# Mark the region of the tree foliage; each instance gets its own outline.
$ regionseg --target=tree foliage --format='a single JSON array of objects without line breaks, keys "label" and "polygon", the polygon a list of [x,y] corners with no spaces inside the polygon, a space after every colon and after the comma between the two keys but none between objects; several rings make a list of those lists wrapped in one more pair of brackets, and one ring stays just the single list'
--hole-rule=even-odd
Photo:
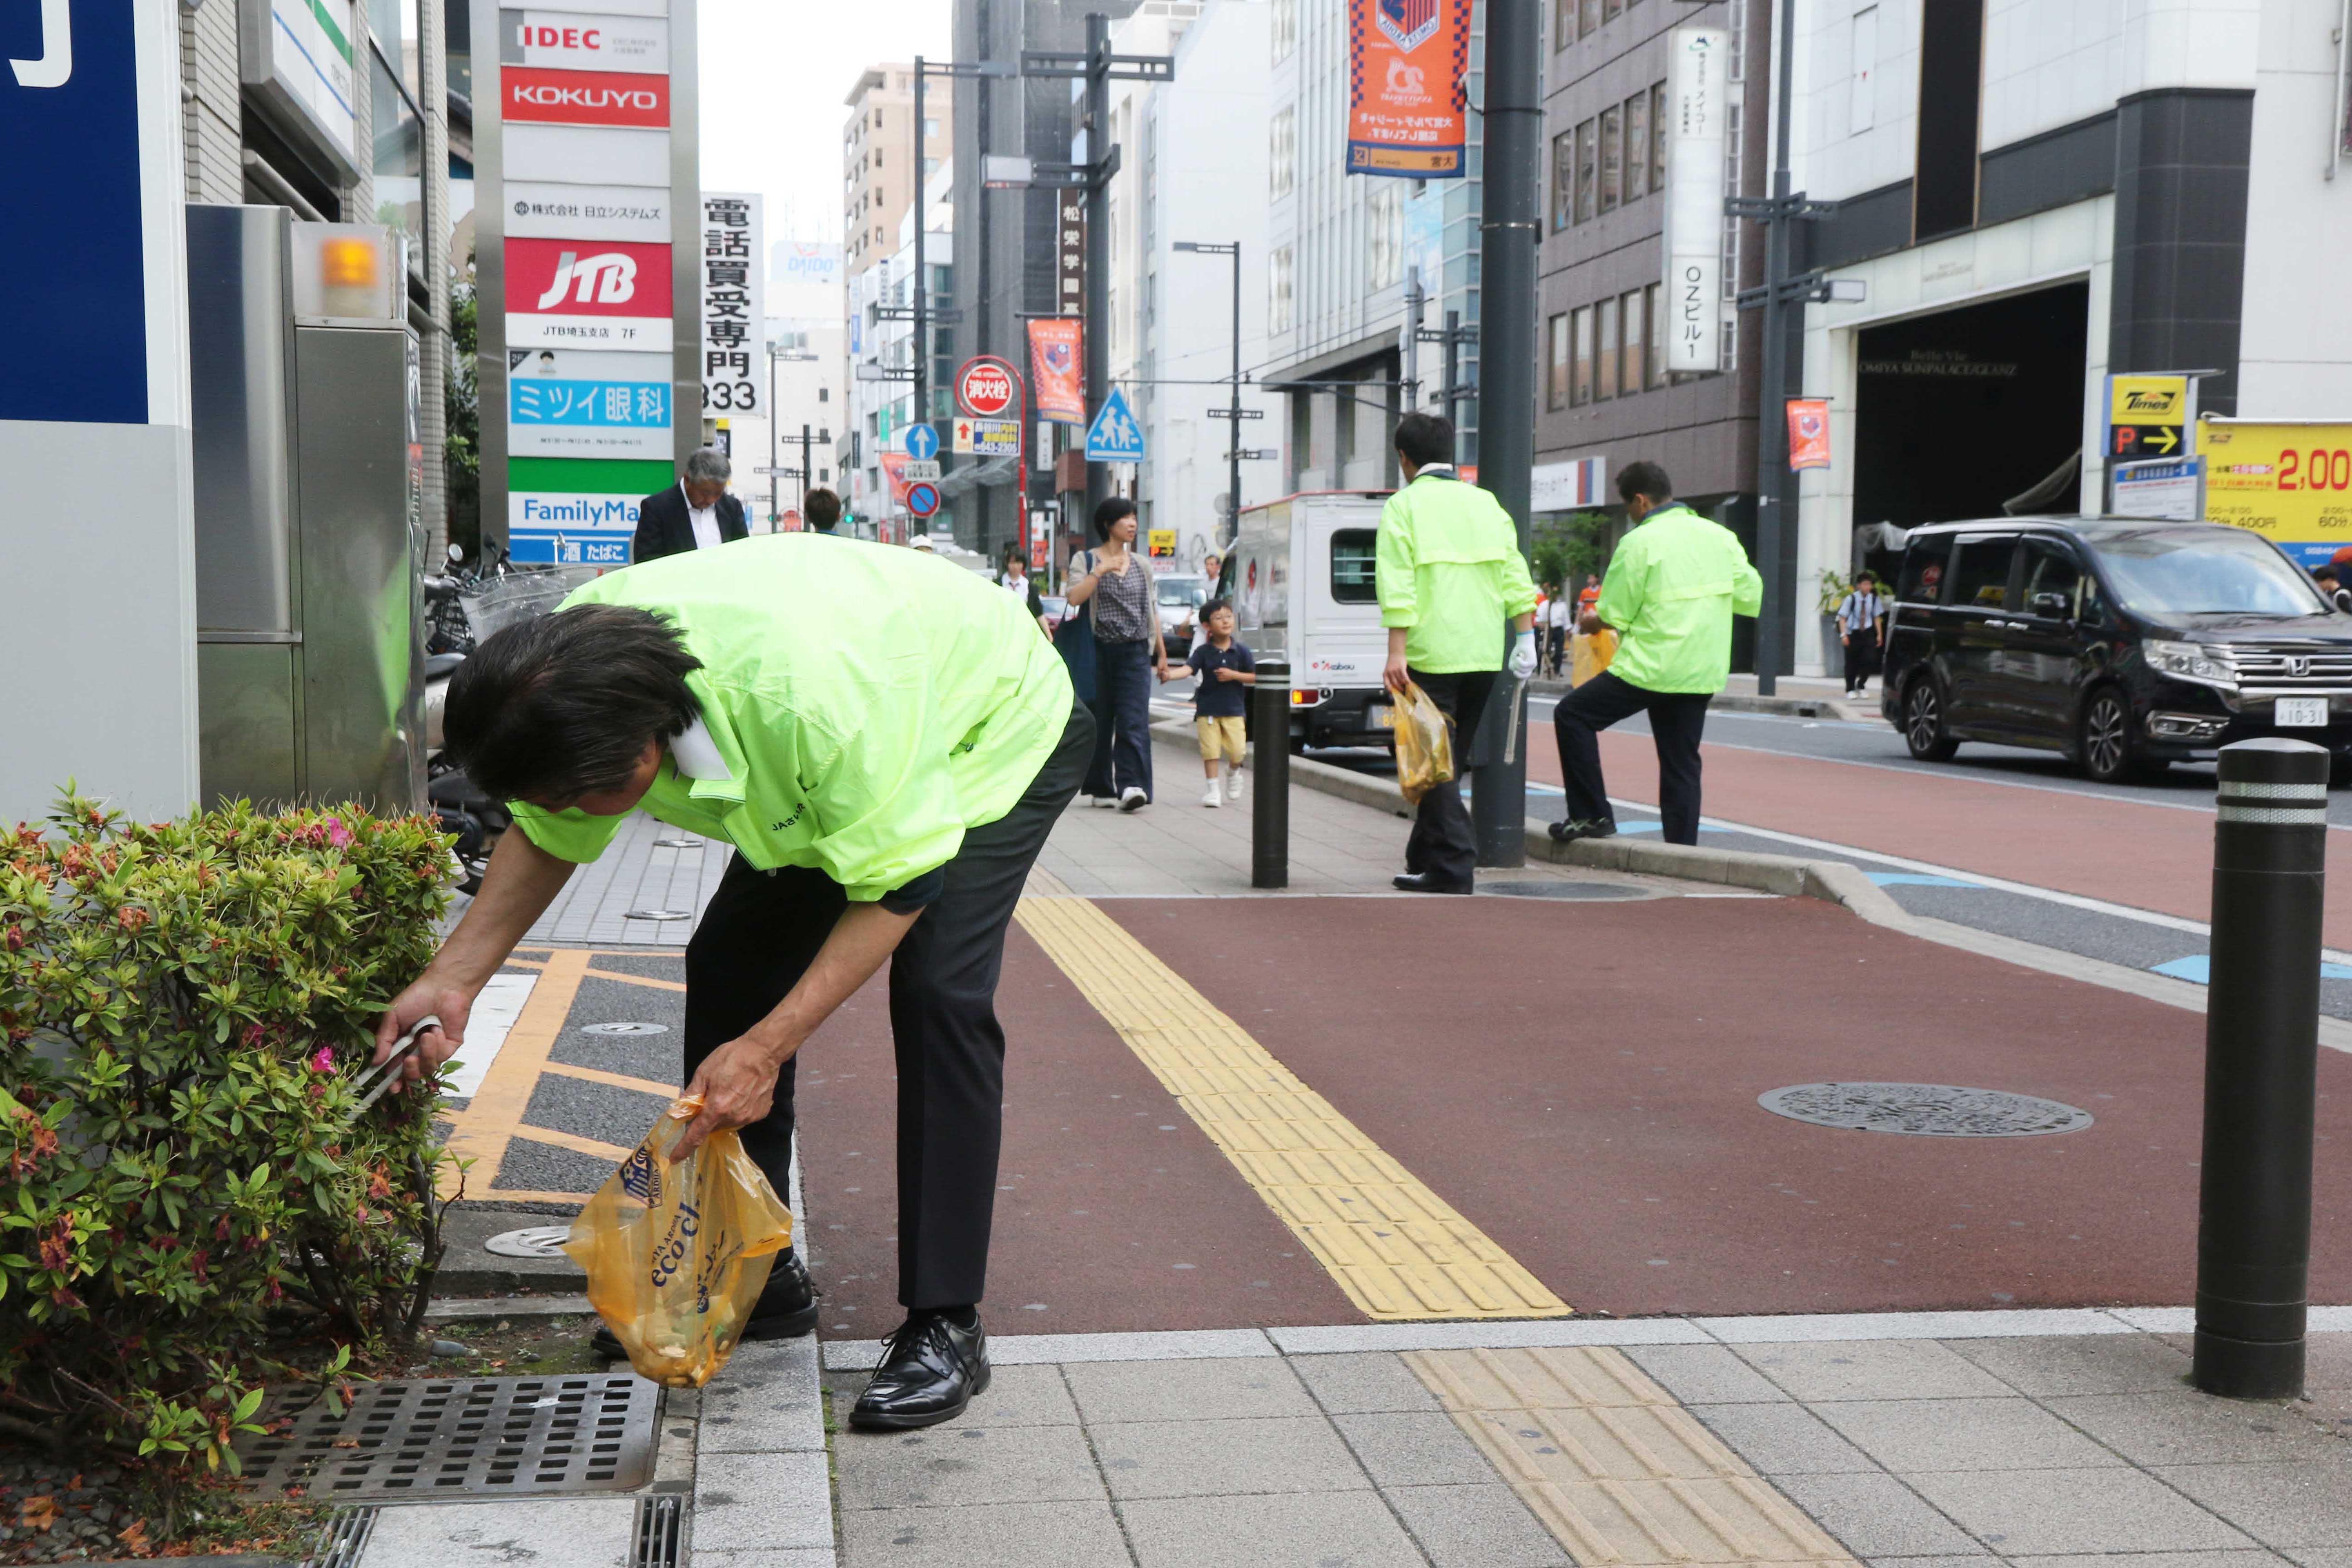
[{"label": "tree foliage", "polygon": [[1557,583],[1572,591],[1580,586],[1585,576],[1603,574],[1612,552],[1610,519],[1603,512],[1583,511],[1537,523],[1533,531],[1530,565],[1538,584]]}]

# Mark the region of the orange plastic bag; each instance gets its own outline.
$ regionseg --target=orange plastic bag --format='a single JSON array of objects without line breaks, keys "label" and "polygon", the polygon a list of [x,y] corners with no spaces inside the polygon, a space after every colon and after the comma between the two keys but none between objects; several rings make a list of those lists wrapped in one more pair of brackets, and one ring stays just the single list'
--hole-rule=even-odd
[{"label": "orange plastic bag", "polygon": [[1456,776],[1447,721],[1442,709],[1416,684],[1409,682],[1403,694],[1391,701],[1389,719],[1394,735],[1398,783],[1407,801],[1417,805],[1429,790]]},{"label": "orange plastic bag", "polygon": [[1618,634],[1612,630],[1605,628],[1593,633],[1577,635],[1573,641],[1570,680],[1571,688],[1580,687],[1608,668],[1618,647]]},{"label": "orange plastic bag", "polygon": [[589,1301],[625,1347],[637,1373],[669,1387],[699,1387],[724,1365],[771,1272],[774,1255],[792,1244],[793,1217],[732,1131],[717,1131],[682,1162],[670,1158],[688,1124],[702,1107],[699,1095],[676,1101],[576,1217],[562,1247],[586,1271]]}]

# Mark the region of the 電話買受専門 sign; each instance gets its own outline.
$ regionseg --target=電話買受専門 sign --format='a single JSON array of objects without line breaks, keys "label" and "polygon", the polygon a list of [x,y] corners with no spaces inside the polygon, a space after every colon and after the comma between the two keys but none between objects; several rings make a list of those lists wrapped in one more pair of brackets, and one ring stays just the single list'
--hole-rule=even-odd
[{"label": "\u96fb\u8a71\u8cb7\u53d7\u5c02\u9580 sign", "polygon": [[1468,64],[1471,0],[1349,0],[1349,79],[1346,164],[1347,173],[1422,179],[1451,179],[1464,176],[1466,142],[1464,79]]},{"label": "\u96fb\u8a71\u8cb7\u53d7\u5c02\u9580 sign", "polygon": [[764,266],[761,261],[761,197],[755,194],[704,193],[701,205],[702,409],[709,414],[762,415],[761,378],[764,372]]},{"label": "\u96fb\u8a71\u8cb7\u53d7\u5c02\u9580 sign", "polygon": [[2198,447],[2206,462],[2206,515],[2209,520],[2262,533],[2304,564],[2316,564],[2352,542],[2352,423],[2270,422],[2208,417],[2198,422]]}]

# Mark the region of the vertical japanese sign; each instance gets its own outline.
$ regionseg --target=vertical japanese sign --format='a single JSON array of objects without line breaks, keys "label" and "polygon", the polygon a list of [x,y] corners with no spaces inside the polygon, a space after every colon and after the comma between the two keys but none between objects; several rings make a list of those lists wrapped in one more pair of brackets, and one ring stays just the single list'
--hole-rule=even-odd
[{"label": "vertical japanese sign", "polygon": [[1082,325],[1076,318],[1033,320],[1028,322],[1033,374],[1031,378],[1035,417],[1043,421],[1084,424],[1087,418],[1080,373]]},{"label": "vertical japanese sign", "polygon": [[1066,316],[1077,316],[1084,310],[1085,245],[1085,192],[1078,188],[1064,188],[1057,192],[1056,242],[1056,310]]},{"label": "vertical japanese sign", "polygon": [[1788,399],[1786,405],[1789,447],[1789,465],[1791,471],[1832,467],[1832,454],[1827,399]]},{"label": "vertical japanese sign", "polygon": [[761,390],[764,353],[764,315],[761,196],[755,194],[705,193],[702,199],[701,253],[702,279],[702,408],[709,414],[762,415],[765,411]]},{"label": "vertical japanese sign", "polygon": [[1667,174],[1663,295],[1665,368],[1671,373],[1713,372],[1721,368],[1722,269],[1729,35],[1723,29],[1683,26],[1670,33],[1667,92]]},{"label": "vertical japanese sign", "polygon": [[1467,68],[1472,0],[1349,0],[1349,95],[1347,156],[1348,173],[1422,179],[1459,178],[1465,174],[1465,129],[1464,79]]}]

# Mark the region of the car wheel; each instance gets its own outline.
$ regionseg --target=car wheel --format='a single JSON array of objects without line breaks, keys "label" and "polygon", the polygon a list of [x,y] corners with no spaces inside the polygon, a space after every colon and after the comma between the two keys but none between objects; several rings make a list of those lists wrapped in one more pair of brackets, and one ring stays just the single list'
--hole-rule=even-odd
[{"label": "car wheel", "polygon": [[1949,760],[1956,752],[1958,742],[1945,732],[1939,693],[1932,678],[1924,676],[1915,680],[1906,691],[1903,704],[1904,733],[1910,754],[1916,760],[1940,762]]},{"label": "car wheel", "polygon": [[2129,705],[2120,691],[2109,686],[2095,691],[2084,708],[2079,731],[2076,760],[2084,774],[2093,781],[2106,784],[2127,782],[2143,771],[2141,763],[2135,753]]}]

